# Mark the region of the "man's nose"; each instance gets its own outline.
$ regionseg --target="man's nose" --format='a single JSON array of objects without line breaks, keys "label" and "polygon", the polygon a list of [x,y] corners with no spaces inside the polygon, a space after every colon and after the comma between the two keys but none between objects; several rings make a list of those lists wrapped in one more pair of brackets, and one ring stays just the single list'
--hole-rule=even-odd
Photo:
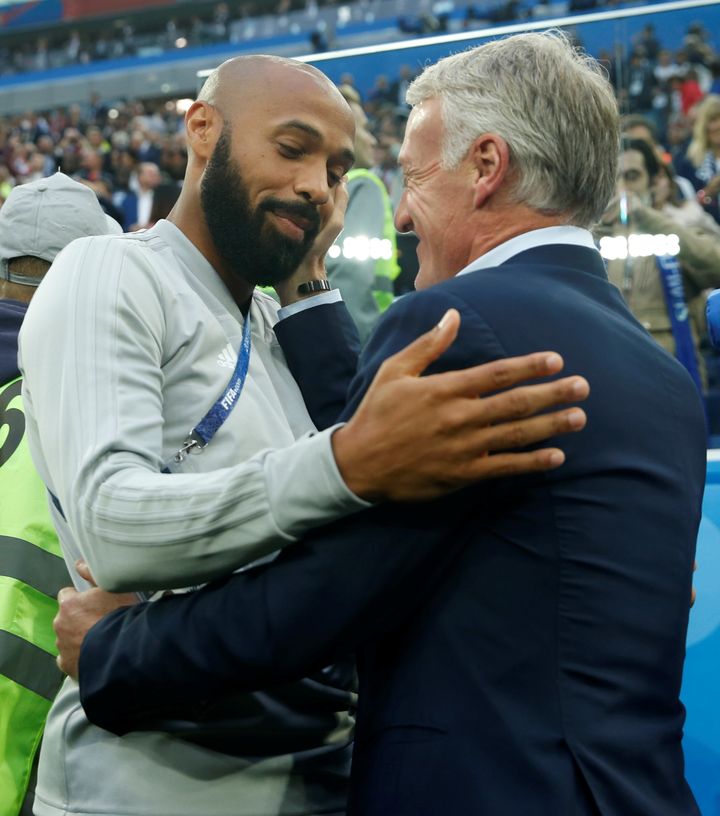
[{"label": "man's nose", "polygon": [[414,226],[406,205],[406,191],[403,191],[394,216],[394,224],[397,231],[401,233],[409,232],[413,230]]},{"label": "man's nose", "polygon": [[304,166],[299,172],[295,187],[296,192],[306,200],[316,206],[320,206],[326,203],[329,199],[330,186],[329,188],[327,168],[323,162],[322,166],[313,164]]}]

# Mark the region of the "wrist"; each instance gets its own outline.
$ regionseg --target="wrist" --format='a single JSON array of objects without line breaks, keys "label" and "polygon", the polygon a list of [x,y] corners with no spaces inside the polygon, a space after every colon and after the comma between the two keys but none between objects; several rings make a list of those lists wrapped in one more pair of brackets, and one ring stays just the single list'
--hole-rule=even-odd
[{"label": "wrist", "polygon": [[372,463],[365,463],[363,453],[363,442],[347,423],[332,434],[331,440],[333,455],[339,472],[347,488],[356,496],[365,501],[375,503],[385,498],[377,483],[377,476],[374,477]]},{"label": "wrist", "polygon": [[274,287],[279,298],[281,307],[286,307],[298,302],[309,299],[333,290],[333,287],[327,281],[309,280],[303,280],[299,283],[294,280],[290,283],[278,284]]},{"label": "wrist", "polygon": [[314,279],[300,283],[297,287],[297,294],[300,296],[312,295],[321,293],[331,291],[333,288],[327,279]]}]

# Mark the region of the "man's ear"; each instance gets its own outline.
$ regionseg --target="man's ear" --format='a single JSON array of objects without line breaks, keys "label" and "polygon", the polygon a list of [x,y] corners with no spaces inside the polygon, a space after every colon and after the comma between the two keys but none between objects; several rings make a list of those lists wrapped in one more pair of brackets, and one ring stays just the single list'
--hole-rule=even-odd
[{"label": "man's ear", "polygon": [[188,147],[204,164],[210,159],[222,131],[224,123],[224,119],[218,110],[207,102],[197,100],[191,105],[186,114],[185,120]]},{"label": "man's ear", "polygon": [[474,185],[474,198],[473,202],[476,209],[482,207],[486,202],[501,186],[510,172],[510,152],[507,143],[498,134],[488,133],[479,136],[471,146],[469,156],[475,170]]}]

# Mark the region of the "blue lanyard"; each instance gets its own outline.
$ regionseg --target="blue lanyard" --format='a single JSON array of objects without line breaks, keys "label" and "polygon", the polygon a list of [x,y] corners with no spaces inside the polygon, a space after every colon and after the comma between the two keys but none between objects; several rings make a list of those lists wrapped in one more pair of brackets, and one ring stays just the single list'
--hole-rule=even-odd
[{"label": "blue lanyard", "polygon": [[206,414],[189,433],[183,444],[167,465],[181,463],[186,457],[188,453],[194,454],[202,452],[228,417],[237,403],[244,385],[248,370],[251,348],[250,313],[249,310],[244,323],[241,343],[234,372],[225,390]]},{"label": "blue lanyard", "polygon": [[689,372],[699,391],[702,395],[702,385],[689,320],[689,316],[685,296],[682,276],[677,259],[673,256],[657,256],[656,260],[661,279],[676,349],[676,357]]}]

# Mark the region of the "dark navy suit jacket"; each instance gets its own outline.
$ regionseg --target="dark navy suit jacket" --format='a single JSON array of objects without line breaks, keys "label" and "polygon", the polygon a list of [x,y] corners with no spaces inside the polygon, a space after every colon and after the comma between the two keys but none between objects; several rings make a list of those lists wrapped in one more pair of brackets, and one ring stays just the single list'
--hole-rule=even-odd
[{"label": "dark navy suit jacket", "polygon": [[[464,275],[399,300],[386,314],[365,351],[349,397],[350,412],[383,359],[432,326],[450,306],[462,312],[460,336],[434,369],[460,368],[496,358],[540,350],[558,350],[566,359],[565,373],[583,373],[591,383],[586,430],[556,441],[567,453],[566,465],[554,472],[481,484],[425,505],[386,505],[328,526],[289,548],[273,563],[215,583],[197,593],[111,614],[91,630],[81,652],[80,675],[83,704],[91,720],[118,733],[156,726],[170,710],[195,716],[221,695],[302,677],[351,649],[356,652],[361,686],[349,813],[365,816],[687,816],[699,813],[685,779],[681,745],[684,711],[679,699],[694,552],[705,473],[705,432],[702,406],[689,376],[636,322],[606,278],[599,255],[586,247],[553,246],[528,250],[500,266]],[[311,320],[321,336],[342,331],[341,309],[327,306],[288,320],[280,332],[289,360],[306,388],[314,376],[347,376],[347,357],[334,369],[327,343],[317,345],[300,333]],[[319,421],[333,410],[329,400],[316,406]]]}]

